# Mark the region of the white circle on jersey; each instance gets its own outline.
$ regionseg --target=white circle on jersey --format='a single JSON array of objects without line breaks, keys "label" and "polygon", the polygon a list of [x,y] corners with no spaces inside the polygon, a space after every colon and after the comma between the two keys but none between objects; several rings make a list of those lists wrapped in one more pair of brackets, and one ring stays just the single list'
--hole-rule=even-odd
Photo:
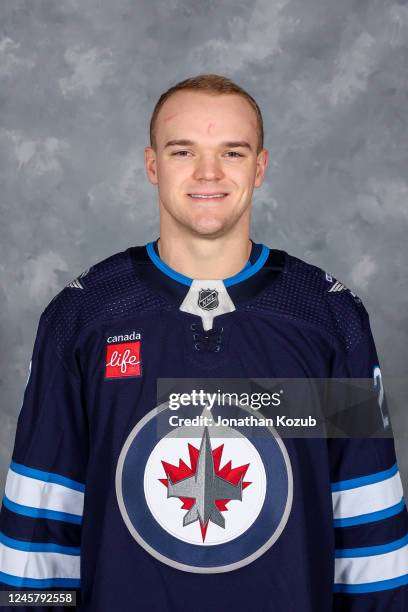
[{"label": "white circle on jersey", "polygon": [[242,499],[231,499],[224,505],[222,500],[217,502],[217,507],[221,508],[221,514],[225,522],[223,527],[209,519],[204,536],[198,519],[184,526],[183,519],[188,511],[188,507],[183,507],[183,500],[178,497],[167,497],[167,485],[162,481],[167,479],[168,475],[163,463],[172,465],[176,470],[180,469],[180,475],[190,468],[188,475],[192,474],[192,464],[188,444],[191,444],[198,452],[202,439],[201,437],[174,437],[174,434],[169,434],[158,442],[152,451],[146,464],[144,475],[144,491],[147,504],[153,516],[162,528],[174,537],[191,544],[207,546],[223,544],[240,536],[254,523],[262,509],[266,493],[266,474],[262,460],[257,450],[249,440],[235,431],[236,437],[217,437],[215,428],[211,428],[211,443],[212,451],[218,449],[218,457],[222,451],[219,469],[224,476],[231,469],[247,467],[243,477]]}]

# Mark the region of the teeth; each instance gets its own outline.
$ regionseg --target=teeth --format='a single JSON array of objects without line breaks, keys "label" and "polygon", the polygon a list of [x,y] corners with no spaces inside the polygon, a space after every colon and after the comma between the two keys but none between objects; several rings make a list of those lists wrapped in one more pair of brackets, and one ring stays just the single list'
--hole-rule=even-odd
[{"label": "teeth", "polygon": [[227,194],[214,194],[210,195],[196,194],[190,194],[189,193],[190,197],[207,199],[210,198],[220,198],[225,196]]}]

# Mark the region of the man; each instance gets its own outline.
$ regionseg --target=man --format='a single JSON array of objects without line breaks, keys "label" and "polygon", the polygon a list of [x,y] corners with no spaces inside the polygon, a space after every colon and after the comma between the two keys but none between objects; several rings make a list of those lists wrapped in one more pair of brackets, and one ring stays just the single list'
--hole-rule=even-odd
[{"label": "man", "polygon": [[[194,611],[254,610],[290,612],[408,610],[408,541],[407,516],[392,438],[281,438],[269,424],[264,426],[251,408],[188,403],[171,406],[155,383],[163,379],[290,379],[367,378],[378,391],[379,405],[373,408],[385,430],[390,426],[384,411],[380,371],[366,311],[360,299],[330,275],[282,251],[250,241],[250,220],[253,189],[262,185],[268,161],[260,110],[251,96],[227,78],[204,74],[176,85],[160,97],[151,120],[151,145],[144,150],[148,180],[159,188],[160,238],[111,256],[80,275],[52,300],[41,316],[1,512],[0,575],[4,589],[77,589],[80,611]],[[255,418],[254,427],[229,426],[233,416]],[[232,418],[217,431],[215,419]]]}]

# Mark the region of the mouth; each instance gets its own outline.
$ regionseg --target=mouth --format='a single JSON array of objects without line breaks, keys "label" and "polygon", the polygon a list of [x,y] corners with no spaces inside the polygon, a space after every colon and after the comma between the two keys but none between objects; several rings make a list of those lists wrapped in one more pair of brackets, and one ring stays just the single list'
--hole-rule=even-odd
[{"label": "mouth", "polygon": [[189,198],[195,201],[204,202],[210,201],[211,202],[220,201],[224,201],[228,195],[228,193],[220,192],[215,192],[211,193],[188,193]]}]

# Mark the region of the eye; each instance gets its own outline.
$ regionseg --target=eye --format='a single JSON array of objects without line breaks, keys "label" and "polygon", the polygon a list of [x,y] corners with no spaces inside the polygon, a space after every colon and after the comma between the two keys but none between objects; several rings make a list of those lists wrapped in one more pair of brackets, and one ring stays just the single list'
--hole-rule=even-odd
[{"label": "eye", "polygon": [[174,152],[173,151],[172,155],[175,156],[185,157],[188,156],[183,154],[188,154],[190,152],[185,150],[182,150]]},{"label": "eye", "polygon": [[227,152],[228,157],[229,156],[236,157],[243,157],[243,155],[235,151],[231,151]]}]

